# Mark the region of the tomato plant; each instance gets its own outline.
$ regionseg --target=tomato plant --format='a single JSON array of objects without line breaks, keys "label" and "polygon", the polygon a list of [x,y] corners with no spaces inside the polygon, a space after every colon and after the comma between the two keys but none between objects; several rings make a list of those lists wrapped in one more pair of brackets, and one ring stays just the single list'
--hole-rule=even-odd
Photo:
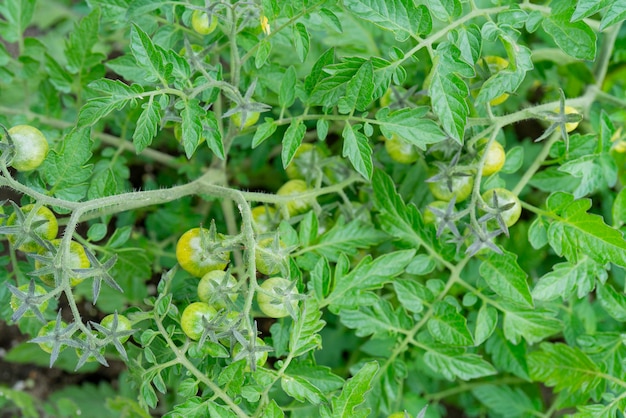
[{"label": "tomato plant", "polygon": [[0,408],[3,416],[206,416],[224,418],[439,417],[622,417],[626,409],[625,346],[626,316],[626,40],[624,0],[256,0],[0,0],[0,319],[1,339]]}]

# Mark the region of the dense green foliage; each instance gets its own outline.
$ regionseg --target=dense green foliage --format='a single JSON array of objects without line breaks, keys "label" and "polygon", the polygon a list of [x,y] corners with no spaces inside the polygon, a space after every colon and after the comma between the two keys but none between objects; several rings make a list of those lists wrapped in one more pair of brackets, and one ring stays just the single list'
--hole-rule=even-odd
[{"label": "dense green foliage", "polygon": [[491,0],[167,0],[4,0],[0,2],[0,191],[6,195],[0,220],[0,320],[17,325],[25,340],[7,352],[4,361],[52,366],[74,373],[92,372],[120,359],[127,366],[115,384],[67,386],[37,404],[29,392],[0,385],[0,408],[25,416],[76,416],[87,408],[99,408],[100,416],[323,417],[385,417],[404,410],[409,417],[441,417],[460,413],[470,417],[618,417],[626,410],[626,239],[626,131],[626,11],[623,0],[535,1]]}]

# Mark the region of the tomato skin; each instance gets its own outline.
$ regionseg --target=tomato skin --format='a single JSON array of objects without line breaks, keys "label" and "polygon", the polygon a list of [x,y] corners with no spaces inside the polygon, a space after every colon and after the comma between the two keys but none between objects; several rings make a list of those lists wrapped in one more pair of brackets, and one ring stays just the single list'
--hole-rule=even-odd
[{"label": "tomato skin", "polygon": [[314,174],[315,168],[323,158],[325,158],[324,154],[320,148],[310,143],[302,143],[297,149],[291,162],[286,168],[285,171],[289,179],[301,179],[303,180],[312,178]]},{"label": "tomato skin", "polygon": [[[214,270],[224,270],[227,266],[230,255],[230,251],[220,251],[216,253],[210,254],[208,250],[202,248],[202,239],[201,234],[204,234],[205,239],[209,241],[209,230],[202,228],[192,228],[183,234],[178,241],[176,247],[176,257],[180,265],[184,270],[197,277],[202,277],[207,273]],[[223,237],[221,234],[217,234],[218,239]]]},{"label": "tomato skin", "polygon": [[245,129],[257,123],[258,119],[259,121],[260,113],[258,112],[247,112],[246,117],[245,123],[242,124],[242,116],[241,111],[230,116],[233,123],[240,129]]},{"label": "tomato skin", "polygon": [[[284,295],[278,294],[277,289],[285,290],[291,287],[292,282],[282,277],[274,277],[264,281],[260,286],[262,290],[257,292],[257,302],[261,311],[267,316],[273,318],[280,318],[289,316],[289,310],[286,305],[286,303],[290,303],[293,310],[297,309],[298,300],[287,301]],[[295,288],[290,292],[297,293]]]},{"label": "tomato skin", "polygon": [[[32,222],[41,221],[46,221],[34,229],[35,233],[45,240],[52,240],[57,236],[58,230],[58,223],[56,217],[52,211],[46,207],[41,206],[34,217]],[[43,248],[31,238],[27,238],[17,249],[24,252],[36,253]],[[34,204],[28,204],[20,208],[26,217],[34,209]],[[17,216],[13,212],[7,220],[7,225],[15,225],[17,221]],[[8,238],[11,243],[15,243],[15,237],[9,234]]]},{"label": "tomato skin", "polygon": [[[18,310],[20,306],[21,302],[15,295],[12,295],[10,301],[10,306],[14,312]],[[39,285],[35,285],[35,296],[42,296],[48,293],[43,287]],[[19,286],[18,288],[21,292],[28,293],[29,287],[31,285],[27,283]],[[45,311],[48,305],[49,300],[46,300],[38,307],[41,312]],[[22,316],[22,318],[27,317],[34,317],[35,315],[31,310],[27,310]]]},{"label": "tomato skin", "polygon": [[[39,330],[37,337],[42,337],[47,335],[55,329],[56,325],[56,320],[50,321]],[[41,349],[45,352],[51,354],[54,346],[54,342],[47,342],[39,342],[38,344]],[[63,329],[67,328],[67,324],[65,322],[61,322],[60,328]],[[66,346],[61,346],[62,351]]]},{"label": "tomato skin", "polygon": [[216,29],[218,22],[214,15],[208,16],[206,12],[197,9],[192,12],[191,24],[193,29],[197,34],[203,35],[207,35],[211,33]]},{"label": "tomato skin", "polygon": [[48,142],[42,132],[36,128],[29,125],[17,125],[10,128],[8,132],[12,140],[15,147],[15,153],[9,165],[13,167],[18,171],[30,171],[39,167],[45,159],[49,150]]},{"label": "tomato skin", "polygon": [[[132,329],[132,324],[130,320],[126,316],[117,314],[118,321],[116,331],[128,331]],[[111,330],[115,315],[116,314],[109,314],[102,319],[100,323],[104,328]],[[122,343],[126,342],[130,336],[119,337],[119,341]]]},{"label": "tomato skin", "polygon": [[268,233],[276,229],[278,219],[277,218],[276,209],[270,206],[261,205],[255,207],[251,209],[252,218],[253,220],[253,228],[257,234],[263,234]]},{"label": "tomato skin", "polygon": [[522,207],[519,198],[510,191],[502,188],[494,188],[483,193],[482,198],[487,205],[492,208],[495,208],[493,204],[493,195],[496,194],[499,208],[513,202],[514,206],[500,214],[508,228],[516,223],[520,217]]},{"label": "tomato skin", "polygon": [[393,136],[385,141],[385,148],[387,152],[393,160],[399,163],[404,164],[411,164],[415,162],[419,159],[419,153],[415,146],[405,141],[396,135]]},{"label": "tomato skin", "polygon": [[[509,64],[509,61],[501,57],[497,56],[486,56],[477,61],[477,66],[486,67],[488,68],[490,74],[494,74],[508,68]],[[490,105],[495,106],[499,105],[505,102],[508,98],[509,94],[505,93],[501,95],[490,100]]]},{"label": "tomato skin", "polygon": [[[290,180],[282,185],[277,192],[277,195],[286,196],[303,193],[309,190],[305,181],[298,179]],[[292,216],[306,212],[312,207],[309,199],[294,199],[284,204],[289,215]]]},{"label": "tomato skin", "polygon": [[200,301],[208,303],[216,309],[224,309],[227,307],[226,298],[230,299],[232,303],[235,302],[238,296],[237,292],[233,290],[237,285],[237,281],[234,276],[229,274],[227,285],[227,289],[220,286],[226,276],[226,272],[221,270],[215,270],[209,272],[203,276],[198,284],[197,291],[198,297]]},{"label": "tomato skin", "polygon": [[[271,275],[280,272],[280,268],[284,261],[284,255],[277,251],[274,241],[275,237],[272,237],[263,239],[257,243],[255,251],[255,263],[257,271],[265,275]],[[281,241],[279,241],[279,246],[282,250],[286,245]]]},{"label": "tomato skin", "polygon": [[[567,122],[569,123],[565,123],[566,132],[570,132],[576,129],[579,124],[579,122]],[[564,112],[566,115],[571,114],[579,114],[578,110],[575,108],[571,106],[564,106]],[[560,110],[559,108],[555,108],[554,111],[558,113]]]},{"label": "tomato skin", "polygon": [[217,315],[216,309],[204,302],[193,302],[184,308],[181,318],[181,327],[184,333],[191,339],[196,341],[200,339],[204,331],[204,327],[202,317],[205,317],[208,322]]},{"label": "tomato skin", "polygon": [[449,189],[447,183],[444,179],[434,182],[430,182],[428,183],[430,191],[437,200],[447,201],[451,200],[453,196],[456,196],[456,204],[465,200],[471,195],[473,189],[474,181],[473,176],[453,176],[452,183],[452,190]]},{"label": "tomato skin", "polygon": [[[90,262],[82,245],[74,241],[70,241],[70,250],[68,267],[71,269],[85,269],[90,267]],[[54,275],[48,274],[40,276],[42,282],[51,287],[55,287]],[[70,276],[70,285],[73,287],[82,282],[84,278],[76,276]],[[61,239],[56,239],[51,241],[51,243],[54,247],[58,248],[61,242]],[[38,260],[35,260],[35,269],[39,269],[43,267],[42,262]],[[48,251],[42,248],[39,253],[43,255],[49,256],[53,255]]]},{"label": "tomato skin", "polygon": [[500,171],[504,165],[506,161],[506,155],[505,151],[503,147],[500,143],[496,141],[492,141],[487,150],[483,151],[486,153],[485,162],[482,169],[482,176],[488,176],[494,174]]}]

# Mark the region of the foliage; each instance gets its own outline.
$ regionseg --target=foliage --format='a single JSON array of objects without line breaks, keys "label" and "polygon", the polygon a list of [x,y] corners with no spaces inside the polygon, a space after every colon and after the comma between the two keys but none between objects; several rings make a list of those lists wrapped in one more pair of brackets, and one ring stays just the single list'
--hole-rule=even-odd
[{"label": "foliage", "polygon": [[[38,404],[29,392],[0,387],[0,406],[27,416],[76,416],[96,397],[103,414],[114,416],[319,417],[417,416],[438,418],[460,410],[467,416],[618,417],[626,408],[624,325],[626,318],[626,158],[625,9],[621,0],[536,1],[484,0],[182,0],[5,0],[0,2],[0,186],[6,195],[1,214],[0,319],[18,326],[25,340],[7,353],[5,361],[57,367],[70,373],[90,372],[120,359],[127,366],[115,388],[111,384],[67,386]],[[43,164],[13,166],[17,149],[9,128],[20,125],[37,127],[49,143]],[[203,281],[202,311],[180,323],[185,307],[200,301],[197,288],[202,276],[213,269],[228,272]],[[61,228],[41,231],[51,220],[36,217],[42,207],[52,210]],[[188,266],[212,260],[205,270]],[[178,238],[195,229],[181,246]]]}]

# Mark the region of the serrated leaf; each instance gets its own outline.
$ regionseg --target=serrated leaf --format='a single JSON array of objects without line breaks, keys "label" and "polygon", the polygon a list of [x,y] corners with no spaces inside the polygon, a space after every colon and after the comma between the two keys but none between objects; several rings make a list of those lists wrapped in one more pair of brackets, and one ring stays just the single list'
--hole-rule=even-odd
[{"label": "serrated leaf", "polygon": [[294,34],[293,40],[298,58],[299,58],[300,62],[304,62],[308,54],[310,46],[310,40],[308,32],[306,26],[300,22],[299,22],[294,25],[293,36]]},{"label": "serrated leaf", "polygon": [[313,288],[316,297],[318,301],[322,301],[329,295],[331,286],[331,280],[330,267],[327,259],[321,257],[317,262],[310,274],[311,279],[310,284]]},{"label": "serrated leaf", "polygon": [[616,0],[611,3],[604,16],[601,21],[600,30],[602,31],[607,28],[613,25],[622,21],[626,18],[626,5],[623,1]]},{"label": "serrated leaf", "polygon": [[542,340],[561,331],[563,327],[561,321],[555,318],[553,313],[545,310],[537,309],[533,311],[527,310],[506,310],[504,314],[503,329],[505,337],[514,344],[518,344],[523,337],[529,344],[533,344]]},{"label": "serrated leaf", "polygon": [[373,77],[373,67],[371,61],[365,61],[361,66],[352,79],[347,83],[345,95],[339,100],[338,105],[339,112],[345,114],[351,113],[355,110],[364,111],[372,101],[372,94],[374,90]]},{"label": "serrated leaf", "polygon": [[329,393],[339,389],[343,386],[344,380],[340,377],[332,373],[331,369],[329,367],[304,363],[294,362],[290,363],[286,371],[287,374],[291,376],[297,376],[308,381],[323,393]]},{"label": "serrated leaf", "polygon": [[426,352],[424,356],[424,361],[431,369],[440,374],[448,380],[452,381],[458,378],[462,380],[469,380],[477,378],[496,374],[497,372],[493,366],[475,354],[464,353],[461,349],[455,350],[442,349],[437,351],[433,349]]},{"label": "serrated leaf", "polygon": [[35,9],[36,0],[15,0],[2,3],[0,13],[7,22],[8,24],[1,28],[3,38],[8,42],[17,42],[22,36],[24,32],[30,23]]},{"label": "serrated leaf", "polygon": [[357,336],[364,337],[369,335],[378,336],[383,336],[395,333],[406,333],[412,324],[409,318],[401,308],[394,309],[390,302],[382,299],[377,299],[377,302],[371,306],[361,306],[357,309],[344,309],[340,311],[340,316],[341,322],[349,328],[354,329]]},{"label": "serrated leaf", "polygon": [[467,327],[466,318],[459,313],[451,306],[444,302],[438,302],[434,307],[434,313],[427,323],[428,330],[434,339],[442,343],[453,346],[470,346],[474,344],[472,336]]},{"label": "serrated leaf", "polygon": [[265,122],[257,127],[256,131],[252,140],[252,147],[253,149],[257,147],[261,144],[273,134],[277,130],[277,125],[274,120],[267,118]]},{"label": "serrated leaf", "polygon": [[142,16],[148,14],[153,11],[158,9],[168,2],[164,0],[133,0],[127,10],[127,15],[129,18]]},{"label": "serrated leaf", "polygon": [[369,413],[369,408],[363,408],[357,411],[357,407],[365,401],[365,396],[372,388],[371,383],[379,368],[377,362],[370,362],[363,365],[363,367],[351,378],[345,384],[340,395],[332,399],[333,418],[347,418],[362,417]]},{"label": "serrated leaf", "polygon": [[217,119],[213,111],[207,111],[204,116],[205,116],[202,126],[203,128],[202,135],[206,140],[208,146],[215,155],[222,160],[226,159],[222,138],[222,136]]},{"label": "serrated leaf", "polygon": [[137,122],[133,136],[133,142],[137,154],[141,153],[142,151],[152,143],[152,139],[156,136],[161,118],[160,110],[161,111],[159,103],[151,98],[147,103],[142,106],[144,108]]},{"label": "serrated leaf", "polygon": [[466,84],[460,77],[453,73],[447,73],[437,65],[432,75],[429,91],[434,112],[439,118],[445,131],[460,144],[464,136],[465,126],[469,112],[469,108],[465,100],[469,92]]},{"label": "serrated leaf", "polygon": [[257,50],[255,57],[255,66],[258,70],[265,64],[270,54],[272,47],[271,43],[266,39],[264,39],[259,42]]},{"label": "serrated leaf", "polygon": [[504,338],[501,331],[496,331],[487,341],[485,345],[486,350],[490,355],[492,361],[498,370],[506,371],[530,382],[526,358],[527,354],[526,349],[526,344],[523,340],[518,344],[514,344]]},{"label": "serrated leaf", "polygon": [[476,320],[476,325],[474,335],[474,345],[479,346],[492,335],[496,327],[498,318],[498,313],[496,309],[485,303],[481,307],[478,312]]},{"label": "serrated leaf", "polygon": [[305,81],[305,90],[310,94],[316,86],[321,80],[325,78],[324,72],[324,68],[328,66],[334,62],[334,48],[330,48],[323,53],[319,57],[311,69],[310,73],[306,76]]},{"label": "serrated leaf", "polygon": [[130,49],[138,65],[146,71],[145,78],[147,82],[156,82],[164,79],[165,71],[164,58],[159,50],[154,44],[148,35],[138,26],[133,24],[131,28],[130,41]]},{"label": "serrated leaf", "polygon": [[371,225],[356,219],[346,224],[342,217],[332,228],[317,238],[307,249],[325,257],[331,261],[336,261],[341,252],[350,255],[356,255],[359,249],[367,248],[380,243],[388,236]]},{"label": "serrated leaf", "polygon": [[283,165],[285,169],[291,162],[306,133],[306,127],[301,119],[295,118],[285,132],[282,143],[282,148],[281,157]]},{"label": "serrated leaf", "polygon": [[283,77],[280,85],[279,98],[279,103],[282,108],[288,108],[295,102],[296,84],[297,76],[295,68],[292,64],[286,71]]},{"label": "serrated leaf", "polygon": [[185,153],[188,159],[192,157],[199,143],[202,132],[202,124],[201,122],[206,113],[202,108],[196,98],[185,102],[185,106],[181,112],[182,124],[181,122],[182,134],[182,139],[181,141],[185,150]]},{"label": "serrated leaf", "polygon": [[370,147],[368,138],[362,133],[355,130],[353,126],[346,120],[342,134],[343,140],[344,138],[342,156],[348,158],[357,172],[367,179],[371,179],[373,167],[372,156],[372,148]]},{"label": "serrated leaf", "polygon": [[66,43],[65,52],[67,59],[67,67],[69,71],[75,74],[85,71],[104,60],[104,56],[101,53],[93,54],[92,49],[98,41],[100,13],[100,9],[96,8],[90,14],[83,18],[70,34],[68,42]]},{"label": "serrated leaf", "polygon": [[541,277],[535,286],[532,292],[533,296],[536,300],[549,301],[553,300],[559,297],[566,299],[575,294],[579,298],[586,296],[595,286],[596,278],[603,283],[607,277],[607,273],[604,268],[586,256],[582,256],[576,263],[568,262],[555,264],[552,271]]},{"label": "serrated leaf", "polygon": [[418,36],[430,33],[432,26],[432,20],[429,12],[425,5],[421,5],[416,7],[412,1],[408,0],[348,0],[344,2],[344,6],[354,14],[362,19],[366,20],[373,23],[382,29],[389,30],[393,32],[397,41],[403,42],[412,36]]},{"label": "serrated leaf", "polygon": [[626,321],[626,295],[622,292],[617,292],[609,283],[602,286],[598,286],[597,295],[601,305],[608,314],[616,320],[621,322]]},{"label": "serrated leaf", "polygon": [[515,92],[524,80],[527,72],[533,68],[531,52],[527,47],[515,44],[511,47],[515,49],[515,57],[514,68],[508,68],[498,72],[485,81],[482,85],[476,100],[476,104],[484,104],[491,100],[499,97],[504,94]]},{"label": "serrated leaf", "polygon": [[504,385],[499,386],[493,385],[482,385],[472,390],[473,395],[490,410],[499,415],[509,417],[522,417],[538,415],[540,412],[535,404],[526,393],[519,388],[514,388]]},{"label": "serrated leaf", "polygon": [[426,108],[421,107],[411,109],[407,108],[391,112],[386,108],[379,110],[376,115],[376,119],[380,122],[380,127],[381,131],[386,138],[391,138],[395,135],[423,150],[426,150],[426,145],[436,143],[445,140],[447,137],[437,124],[432,120],[425,117]]},{"label": "serrated leaf", "polygon": [[574,12],[571,17],[571,21],[575,22],[591,16],[595,14],[607,6],[610,0],[579,0],[577,3],[576,8]]},{"label": "serrated leaf", "polygon": [[429,11],[438,19],[442,21],[451,21],[456,18],[460,15],[463,9],[460,0],[427,0],[428,6]]},{"label": "serrated leaf", "polygon": [[561,50],[572,57],[591,61],[595,59],[596,53],[596,45],[597,37],[595,33],[584,21],[570,22],[564,19],[560,16],[553,15],[543,20],[542,25],[543,29],[549,34]]},{"label": "serrated leaf", "polygon": [[334,27],[337,32],[343,32],[343,28],[340,20],[338,16],[331,10],[327,8],[321,8],[320,11],[320,15],[321,15],[326,19],[328,23]]},{"label": "serrated leaf", "polygon": [[296,319],[293,323],[290,330],[289,346],[289,350],[292,356],[297,357],[311,350],[321,347],[321,337],[319,333],[324,327],[325,321],[321,320],[322,311],[319,308],[317,300],[313,298],[307,298],[303,303],[301,308],[298,313]]},{"label": "serrated leaf", "polygon": [[417,313],[422,311],[424,306],[423,302],[429,302],[432,300],[433,296],[429,289],[416,281],[404,279],[398,279],[393,281],[393,285],[398,299],[404,308],[411,312],[415,312]]},{"label": "serrated leaf", "polygon": [[479,268],[480,274],[494,292],[500,296],[508,300],[530,308],[534,307],[532,298],[528,284],[526,280],[527,275],[517,263],[517,257],[511,253],[498,254],[492,251],[487,258],[482,263]]},{"label": "serrated leaf", "polygon": [[589,154],[573,160],[568,161],[560,166],[557,170],[570,174],[572,177],[581,179],[578,185],[573,191],[574,197],[579,198],[592,194],[602,189],[614,186],[617,180],[617,173],[618,169],[614,159],[606,153],[600,154]]}]

